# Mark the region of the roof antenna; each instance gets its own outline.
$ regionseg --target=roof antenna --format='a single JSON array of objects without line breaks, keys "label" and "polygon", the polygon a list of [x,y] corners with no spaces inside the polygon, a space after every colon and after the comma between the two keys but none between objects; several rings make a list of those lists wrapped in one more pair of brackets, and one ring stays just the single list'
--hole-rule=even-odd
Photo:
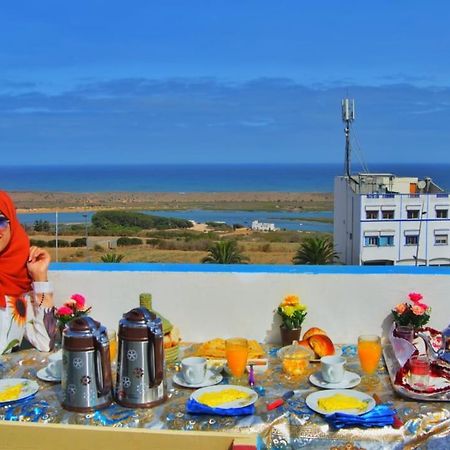
[{"label": "roof antenna", "polygon": [[345,130],[346,143],[345,150],[345,173],[349,179],[353,181],[355,184],[359,184],[359,182],[351,176],[351,154],[350,131],[350,127],[351,123],[355,120],[355,104],[353,99],[346,98],[342,100],[342,119],[345,124]]}]

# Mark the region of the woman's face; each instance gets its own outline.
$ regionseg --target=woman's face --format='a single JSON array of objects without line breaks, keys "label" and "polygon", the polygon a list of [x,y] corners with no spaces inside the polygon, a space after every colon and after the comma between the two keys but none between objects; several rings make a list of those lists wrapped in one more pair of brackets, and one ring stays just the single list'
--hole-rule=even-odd
[{"label": "woman's face", "polygon": [[4,216],[0,215],[0,254],[3,252],[9,243],[11,238],[11,231],[9,222]]}]

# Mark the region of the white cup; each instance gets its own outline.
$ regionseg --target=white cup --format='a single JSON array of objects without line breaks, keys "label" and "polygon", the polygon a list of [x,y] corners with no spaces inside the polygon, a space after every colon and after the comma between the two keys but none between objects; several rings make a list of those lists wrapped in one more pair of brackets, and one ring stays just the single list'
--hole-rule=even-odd
[{"label": "white cup", "polygon": [[345,362],[345,358],[338,356],[326,356],[321,358],[321,372],[323,380],[330,383],[338,383],[342,381],[344,377],[345,371],[344,365],[346,361]]},{"label": "white cup", "polygon": [[199,384],[205,379],[207,367],[207,359],[200,357],[190,357],[184,358],[181,362],[181,372],[184,379],[187,383],[192,384]]},{"label": "white cup", "polygon": [[46,370],[48,374],[54,378],[61,378],[62,374],[62,359],[57,359],[59,360],[52,361],[47,365]]}]

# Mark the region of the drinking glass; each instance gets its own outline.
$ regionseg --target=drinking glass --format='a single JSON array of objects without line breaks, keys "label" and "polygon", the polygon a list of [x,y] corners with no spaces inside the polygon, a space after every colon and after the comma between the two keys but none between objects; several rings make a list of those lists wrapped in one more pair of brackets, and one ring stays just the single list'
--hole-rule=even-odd
[{"label": "drinking glass", "polygon": [[117,335],[115,331],[116,330],[108,329],[107,334],[109,342],[110,360],[112,365],[115,365],[117,357],[118,346],[117,341]]},{"label": "drinking glass", "polygon": [[379,336],[375,335],[362,335],[358,337],[358,354],[362,371],[364,375],[362,378],[362,382],[369,385],[376,384],[380,381],[376,373],[381,355],[381,340]]},{"label": "drinking glass", "polygon": [[232,338],[226,340],[225,344],[226,356],[228,367],[232,375],[232,383],[236,384],[240,384],[242,380],[241,380],[244,373],[247,362],[248,354],[248,340],[241,338]]},{"label": "drinking glass", "polygon": [[420,390],[424,390],[429,386],[430,363],[428,357],[425,355],[417,355],[411,357],[409,361],[410,367],[409,382],[411,386],[415,389]]}]

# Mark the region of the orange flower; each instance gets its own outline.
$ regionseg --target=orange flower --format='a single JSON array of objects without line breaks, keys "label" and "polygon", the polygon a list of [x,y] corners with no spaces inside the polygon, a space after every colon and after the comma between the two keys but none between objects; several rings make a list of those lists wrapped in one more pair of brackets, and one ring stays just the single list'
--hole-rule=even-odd
[{"label": "orange flower", "polygon": [[425,313],[425,309],[420,306],[416,305],[415,304],[412,308],[412,311],[414,314],[419,316],[424,314]]},{"label": "orange flower", "polygon": [[22,328],[26,323],[26,318],[27,304],[26,300],[22,297],[16,298],[11,298],[7,301],[9,305],[12,310],[12,317],[15,322]]},{"label": "orange flower", "polygon": [[282,304],[284,306],[295,306],[299,304],[299,297],[295,295],[289,295],[285,297]]},{"label": "orange flower", "polygon": [[406,304],[405,303],[401,303],[395,306],[395,311],[399,314],[403,314],[405,312],[406,308]]}]

